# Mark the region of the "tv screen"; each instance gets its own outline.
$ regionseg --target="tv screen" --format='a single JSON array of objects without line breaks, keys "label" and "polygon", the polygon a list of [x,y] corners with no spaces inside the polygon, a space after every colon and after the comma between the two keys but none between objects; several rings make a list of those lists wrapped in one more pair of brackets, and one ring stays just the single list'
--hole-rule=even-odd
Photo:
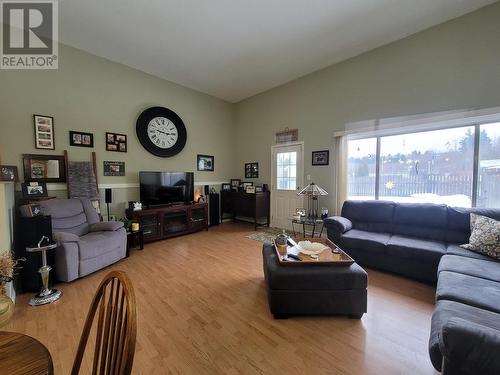
[{"label": "tv screen", "polygon": [[194,172],[139,172],[140,188],[140,199],[144,206],[155,206],[177,204],[190,204],[194,199]]}]

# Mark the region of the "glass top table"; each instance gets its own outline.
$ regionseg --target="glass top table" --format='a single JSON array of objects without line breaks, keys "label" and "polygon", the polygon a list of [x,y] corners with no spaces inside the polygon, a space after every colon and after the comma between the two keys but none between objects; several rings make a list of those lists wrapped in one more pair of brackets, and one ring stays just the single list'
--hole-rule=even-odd
[{"label": "glass top table", "polygon": [[[318,235],[316,236],[321,238],[324,226],[324,222],[322,218],[313,218],[304,216],[300,218],[292,217],[290,219],[292,223],[292,229],[295,238],[296,236],[295,224],[302,225],[302,234],[305,239],[307,237],[305,233],[310,233],[310,237],[314,239],[316,233]],[[306,231],[306,227],[312,227],[310,231]]]}]

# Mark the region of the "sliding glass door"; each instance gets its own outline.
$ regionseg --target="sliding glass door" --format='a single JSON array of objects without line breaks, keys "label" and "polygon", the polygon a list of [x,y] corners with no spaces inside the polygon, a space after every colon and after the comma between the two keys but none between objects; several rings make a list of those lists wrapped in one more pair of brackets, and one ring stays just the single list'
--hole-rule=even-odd
[{"label": "sliding glass door", "polygon": [[421,203],[426,202],[447,204],[452,206],[467,207],[477,206],[488,207],[500,207],[500,123],[493,123],[427,131],[348,140],[348,199],[374,199]]}]

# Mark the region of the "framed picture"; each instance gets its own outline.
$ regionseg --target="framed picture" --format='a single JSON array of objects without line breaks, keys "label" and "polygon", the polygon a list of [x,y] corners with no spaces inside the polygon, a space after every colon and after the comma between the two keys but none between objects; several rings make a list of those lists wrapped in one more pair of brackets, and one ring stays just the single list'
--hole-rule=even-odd
[{"label": "framed picture", "polygon": [[117,161],[105,161],[103,162],[104,170],[104,176],[125,176],[125,162]]},{"label": "framed picture", "polygon": [[1,165],[0,168],[0,181],[18,181],[18,173],[17,166],[11,166]]},{"label": "framed picture", "polygon": [[329,165],[329,150],[325,150],[321,151],[313,151],[312,154],[312,165],[315,166],[324,166]]},{"label": "framed picture", "polygon": [[230,191],[231,189],[231,184],[229,183],[223,183],[221,187],[221,190],[224,191]]},{"label": "framed picture", "polygon": [[263,192],[263,187],[261,186],[257,186],[256,185],[255,190],[256,193]]},{"label": "framed picture", "polygon": [[206,155],[202,155],[198,154],[197,157],[197,170],[200,171],[214,171],[214,156]]},{"label": "framed picture", "polygon": [[94,147],[93,133],[87,133],[75,131],[69,131],[69,136],[70,144],[71,146],[88,147]]},{"label": "framed picture", "polygon": [[106,132],[106,150],[109,151],[123,152],[127,152],[127,135],[123,134],[114,133]]},{"label": "framed picture", "polygon": [[245,188],[245,192],[248,193],[255,194],[256,190],[255,186],[248,186]]},{"label": "framed picture", "polygon": [[54,155],[47,155],[23,154],[24,178],[25,181],[37,182],[54,183],[66,182],[66,169],[64,156]]},{"label": "framed picture", "polygon": [[47,197],[48,193],[46,183],[42,182],[30,182],[26,183],[21,183],[23,197],[26,198],[30,198]]},{"label": "framed picture", "polygon": [[35,148],[40,149],[46,149],[53,150],[55,149],[54,128],[54,121],[53,117],[47,116],[38,115],[34,115],[34,124],[35,144]]},{"label": "framed picture", "polygon": [[258,178],[259,176],[259,164],[256,162],[252,163],[245,163],[245,178]]},{"label": "framed picture", "polygon": [[236,190],[238,190],[240,186],[241,182],[241,180],[239,179],[231,179],[230,181],[231,189]]},{"label": "framed picture", "polygon": [[244,191],[246,191],[247,187],[252,186],[253,186],[253,182],[243,182],[242,181],[241,186]]},{"label": "framed picture", "polygon": [[34,203],[30,204],[24,205],[20,207],[21,216],[26,217],[31,217],[36,216],[41,214],[41,208],[39,204],[32,204]]}]

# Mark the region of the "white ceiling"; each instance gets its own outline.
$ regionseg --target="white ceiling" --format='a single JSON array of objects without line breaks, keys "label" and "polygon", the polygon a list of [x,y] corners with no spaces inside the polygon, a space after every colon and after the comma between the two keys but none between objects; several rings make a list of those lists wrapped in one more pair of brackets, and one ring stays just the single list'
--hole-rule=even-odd
[{"label": "white ceiling", "polygon": [[59,2],[60,40],[69,45],[220,98],[232,102],[236,102],[309,73],[482,7],[497,0],[147,0],[63,0]]}]

